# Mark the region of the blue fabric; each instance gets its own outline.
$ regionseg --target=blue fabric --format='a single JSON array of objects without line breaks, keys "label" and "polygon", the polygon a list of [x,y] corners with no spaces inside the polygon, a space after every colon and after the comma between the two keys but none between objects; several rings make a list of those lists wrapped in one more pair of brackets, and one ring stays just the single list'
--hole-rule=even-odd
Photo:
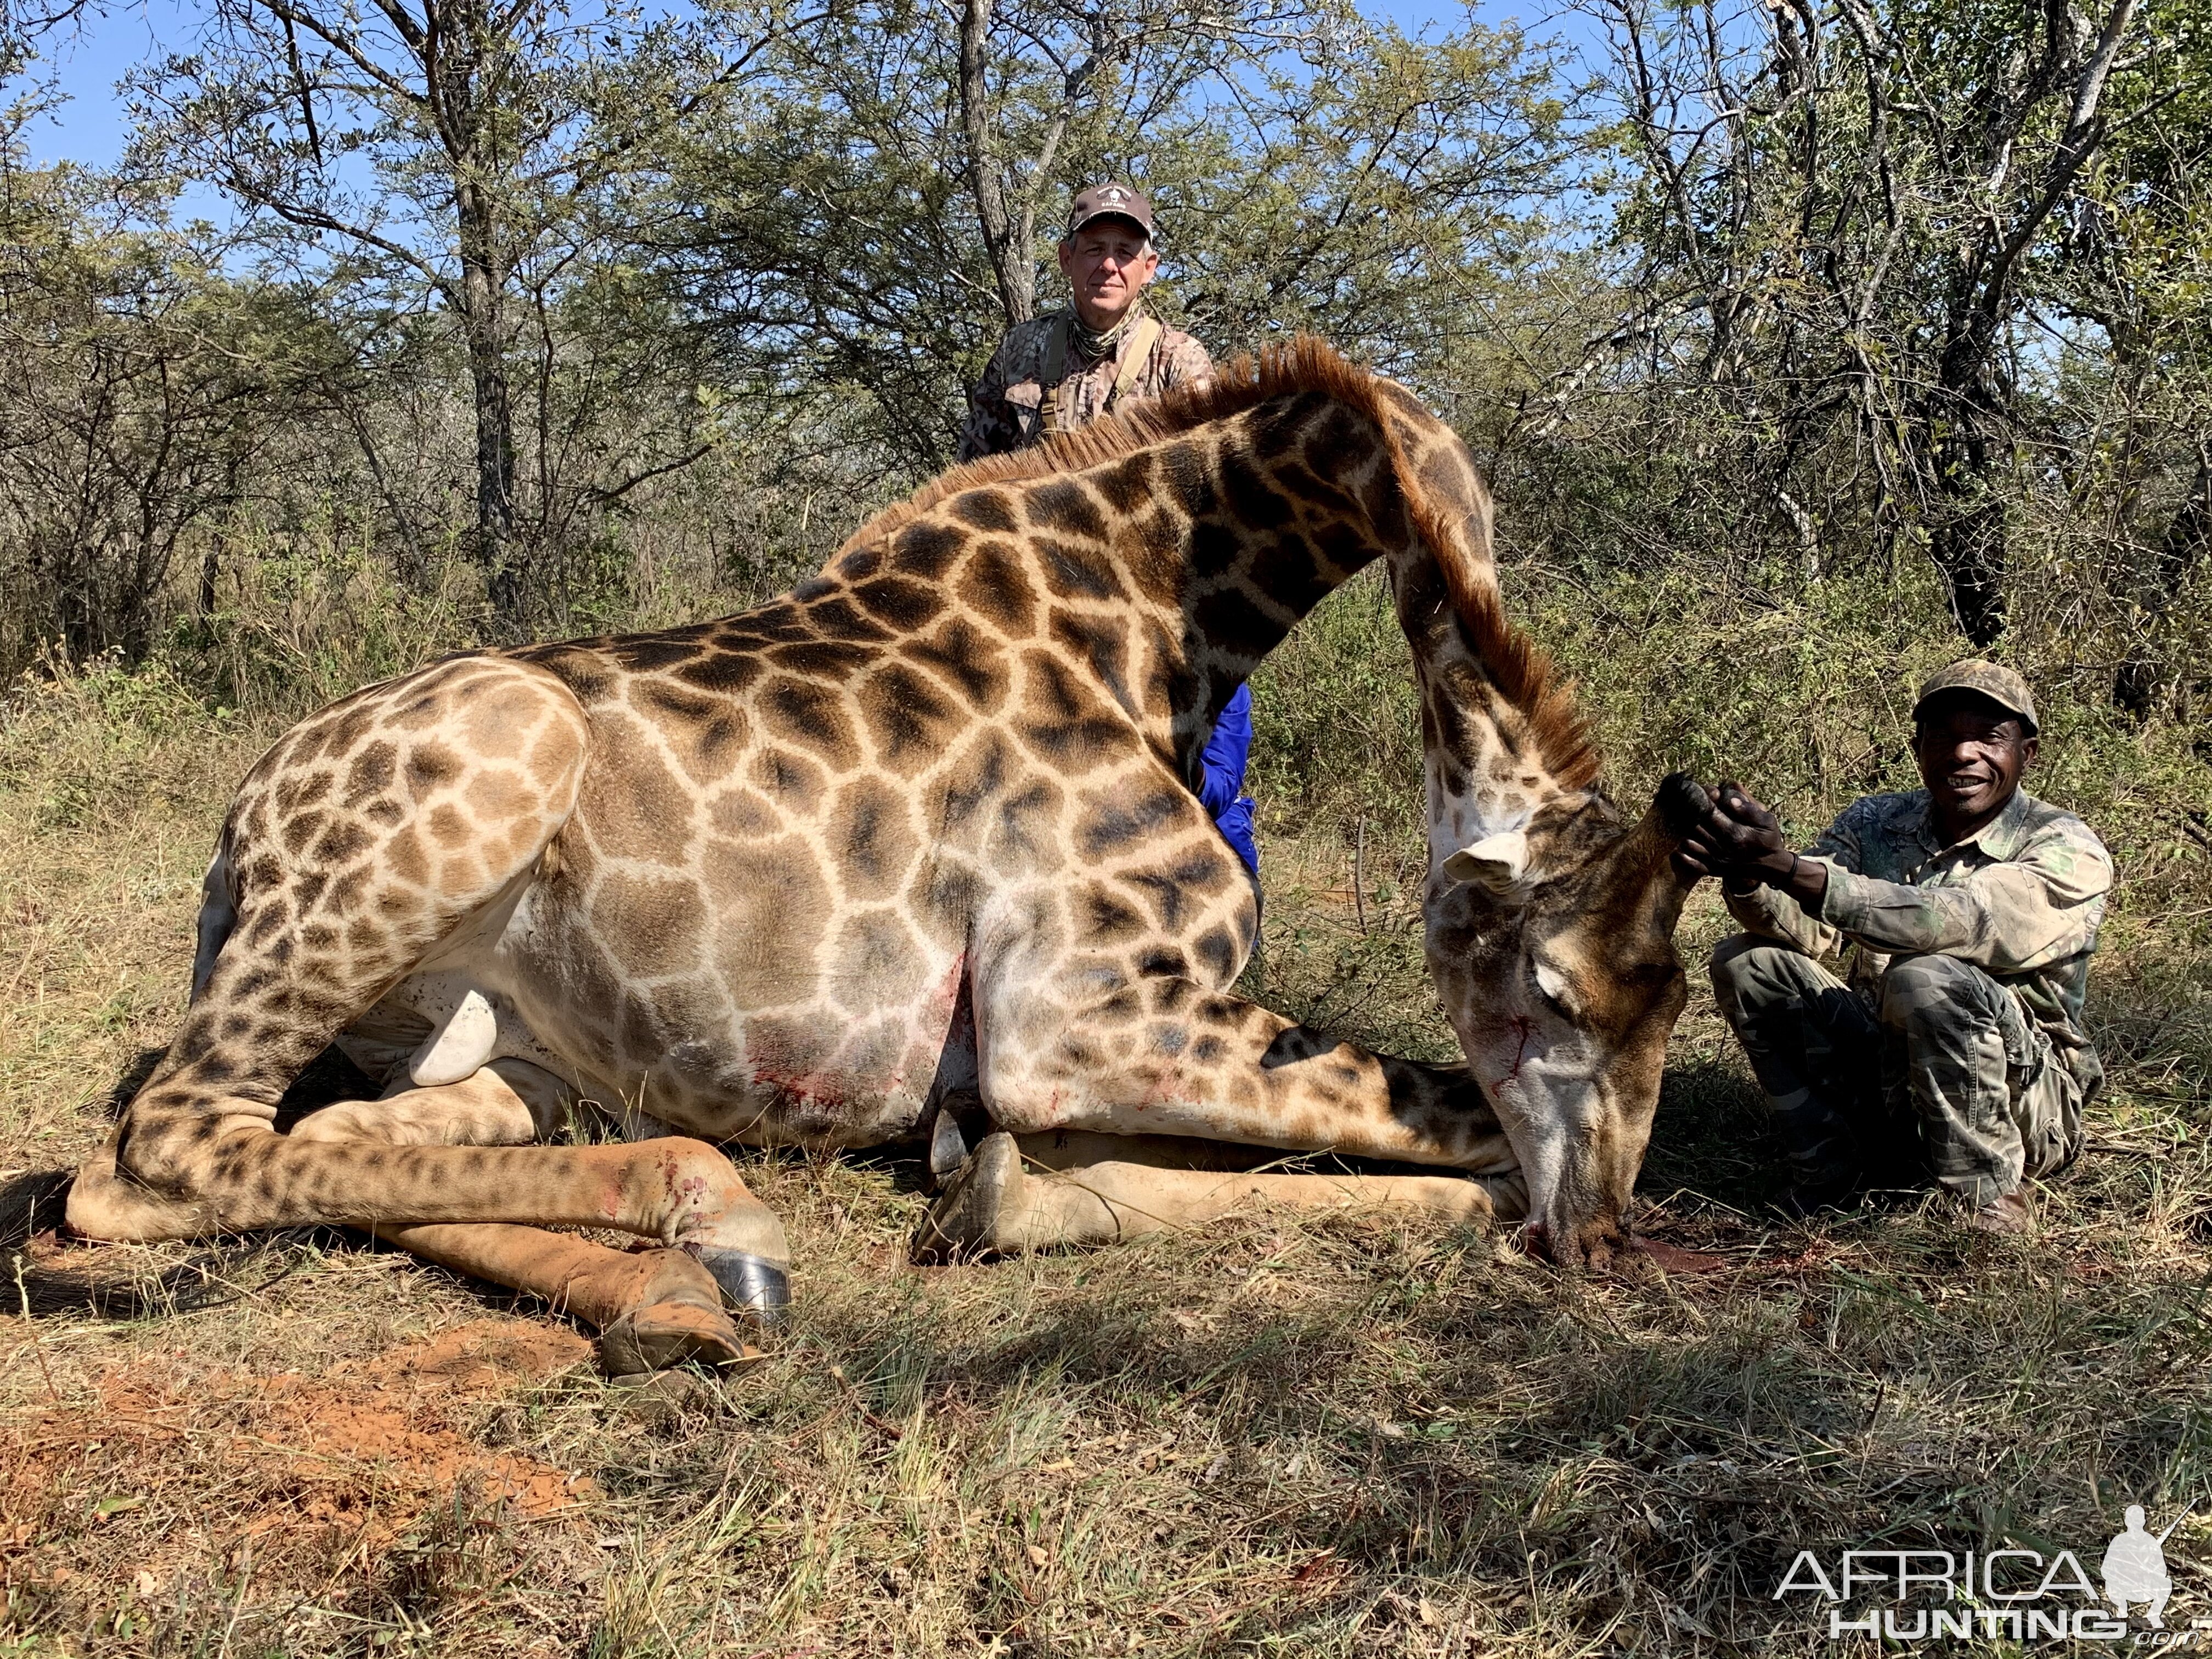
[{"label": "blue fabric", "polygon": [[1231,804],[1228,810],[1216,819],[1217,829],[1255,875],[1259,872],[1259,860],[1253,825],[1254,802],[1250,797],[1241,797]]},{"label": "blue fabric", "polygon": [[1200,798],[1224,837],[1255,874],[1260,864],[1253,828],[1254,801],[1242,793],[1252,738],[1251,699],[1249,684],[1240,684],[1219,714],[1203,752]]}]

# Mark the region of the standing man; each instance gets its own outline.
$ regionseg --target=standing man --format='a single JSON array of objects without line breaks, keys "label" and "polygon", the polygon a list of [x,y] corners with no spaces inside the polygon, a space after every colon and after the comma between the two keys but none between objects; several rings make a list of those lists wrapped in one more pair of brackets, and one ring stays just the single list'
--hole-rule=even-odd
[{"label": "standing man", "polygon": [[[1158,268],[1153,210],[1145,195],[1127,185],[1109,182],[1078,192],[1056,256],[1071,295],[1070,307],[1018,325],[1003,337],[985,370],[961,434],[957,458],[963,462],[1024,448],[1168,391],[1201,383],[1211,374],[1211,360],[1200,343],[1148,314],[1140,297]],[[1249,687],[1240,685],[1223,710],[1206,749],[1200,796],[1229,842],[1256,874],[1258,860],[1251,824],[1252,801],[1241,793],[1251,736]]]},{"label": "standing man", "polygon": [[1204,381],[1211,374],[1211,358],[1197,340],[1149,315],[1140,297],[1158,268],[1152,210],[1146,198],[1129,185],[1107,182],[1075,196],[1066,235],[1057,246],[1058,264],[1070,291],[1071,306],[1018,325],[1004,337],[987,367],[961,434],[957,459],[965,461],[1031,447],[1052,433],[1074,429],[1128,404]]},{"label": "standing man", "polygon": [[[1712,809],[1677,855],[1685,874],[1719,876],[1729,908],[1747,930],[1717,946],[1711,965],[1717,999],[1768,1097],[1795,1182],[1784,1206],[1800,1213],[1850,1200],[1862,1185],[1923,1170],[1955,1196],[1969,1224],[1988,1231],[2021,1231],[2029,1216],[2021,1182],[2063,1168],[2082,1146],[2081,1111],[2102,1083],[2103,1069],[2082,1021],[2086,977],[2114,872],[2106,850],[2082,820],[2026,794],[2020,780],[2038,753],[2038,718],[2028,687],[2014,671],[1970,659],[1934,675],[1914,706],[1914,753],[1924,788],[1858,800],[1802,856],[1789,847],[1772,813],[1733,783],[1722,783]],[[1840,945],[1850,949],[1845,978],[1829,973],[1815,959]]]}]

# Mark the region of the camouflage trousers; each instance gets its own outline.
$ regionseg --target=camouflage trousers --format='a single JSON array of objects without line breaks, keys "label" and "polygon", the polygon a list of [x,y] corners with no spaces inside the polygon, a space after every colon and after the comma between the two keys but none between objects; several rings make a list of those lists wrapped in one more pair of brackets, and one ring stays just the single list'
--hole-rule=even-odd
[{"label": "camouflage trousers", "polygon": [[1918,1184],[1930,1176],[1977,1206],[2016,1189],[2026,1176],[2049,1174],[2069,1162],[2081,1146],[2081,1087],[2011,992],[1980,969],[1953,957],[1929,955],[1898,959],[1872,995],[1856,991],[1790,946],[1747,934],[1723,939],[1711,958],[1715,996],[1768,1097],[1794,1179],[1808,1190],[1836,1190],[1860,1182],[1876,1185]]}]

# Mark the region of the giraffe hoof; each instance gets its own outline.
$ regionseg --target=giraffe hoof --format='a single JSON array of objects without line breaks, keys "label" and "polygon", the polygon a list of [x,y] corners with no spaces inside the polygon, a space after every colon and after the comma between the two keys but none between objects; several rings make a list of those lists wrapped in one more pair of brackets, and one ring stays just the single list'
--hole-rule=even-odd
[{"label": "giraffe hoof", "polygon": [[1001,1130],[987,1136],[951,1176],[944,1192],[927,1214],[915,1239],[913,1254],[918,1262],[941,1262],[970,1259],[999,1249],[1000,1223],[1010,1197],[1023,1179],[1018,1149],[1012,1134]]},{"label": "giraffe hoof", "polygon": [[634,1258],[641,1273],[629,1309],[601,1329],[602,1369],[613,1378],[692,1364],[709,1368],[744,1368],[757,1363],[765,1356],[743,1340],[723,1304],[720,1286],[704,1266],[681,1249],[642,1252]]},{"label": "giraffe hoof", "polygon": [[766,1357],[740,1337],[727,1315],[719,1308],[704,1308],[687,1299],[659,1303],[623,1316],[602,1331],[600,1350],[603,1370],[612,1379],[691,1364],[726,1370],[750,1368]]},{"label": "giraffe hoof", "polygon": [[713,1276],[728,1308],[748,1314],[764,1329],[780,1328],[791,1300],[787,1267],[750,1253],[710,1246],[685,1246],[686,1252],[695,1257]]}]

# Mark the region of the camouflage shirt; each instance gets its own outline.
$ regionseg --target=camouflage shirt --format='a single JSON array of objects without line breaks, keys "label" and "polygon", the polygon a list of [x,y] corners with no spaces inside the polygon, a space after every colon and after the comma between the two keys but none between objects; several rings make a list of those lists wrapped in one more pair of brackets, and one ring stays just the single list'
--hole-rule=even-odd
[{"label": "camouflage shirt", "polygon": [[[1054,337],[1068,315],[1064,310],[1031,319],[1009,331],[994,352],[975,391],[960,438],[957,459],[965,461],[1033,446],[1044,437],[1045,374],[1054,355]],[[1060,428],[1071,430],[1131,402],[1205,380],[1212,367],[1205,348],[1189,334],[1163,326],[1121,398],[1115,392],[1146,316],[1141,311],[1128,319],[1110,355],[1085,365],[1071,340],[1060,348],[1061,374],[1056,404]]]},{"label": "camouflage shirt", "polygon": [[1843,944],[1851,946],[1849,975],[1854,986],[1877,988],[1893,957],[1938,953],[1972,963],[2012,989],[2088,1097],[2102,1079],[2102,1068],[2082,1022],[2087,973],[2114,876],[2109,854],[2082,820],[2020,792],[1989,825],[1954,845],[1944,847],[1931,823],[1926,790],[1870,796],[1854,804],[1820,836],[1806,859],[1826,865],[1829,882],[1817,918],[1787,895],[1767,886],[1726,896],[1731,913],[1753,933],[1793,944],[1816,957]]}]

